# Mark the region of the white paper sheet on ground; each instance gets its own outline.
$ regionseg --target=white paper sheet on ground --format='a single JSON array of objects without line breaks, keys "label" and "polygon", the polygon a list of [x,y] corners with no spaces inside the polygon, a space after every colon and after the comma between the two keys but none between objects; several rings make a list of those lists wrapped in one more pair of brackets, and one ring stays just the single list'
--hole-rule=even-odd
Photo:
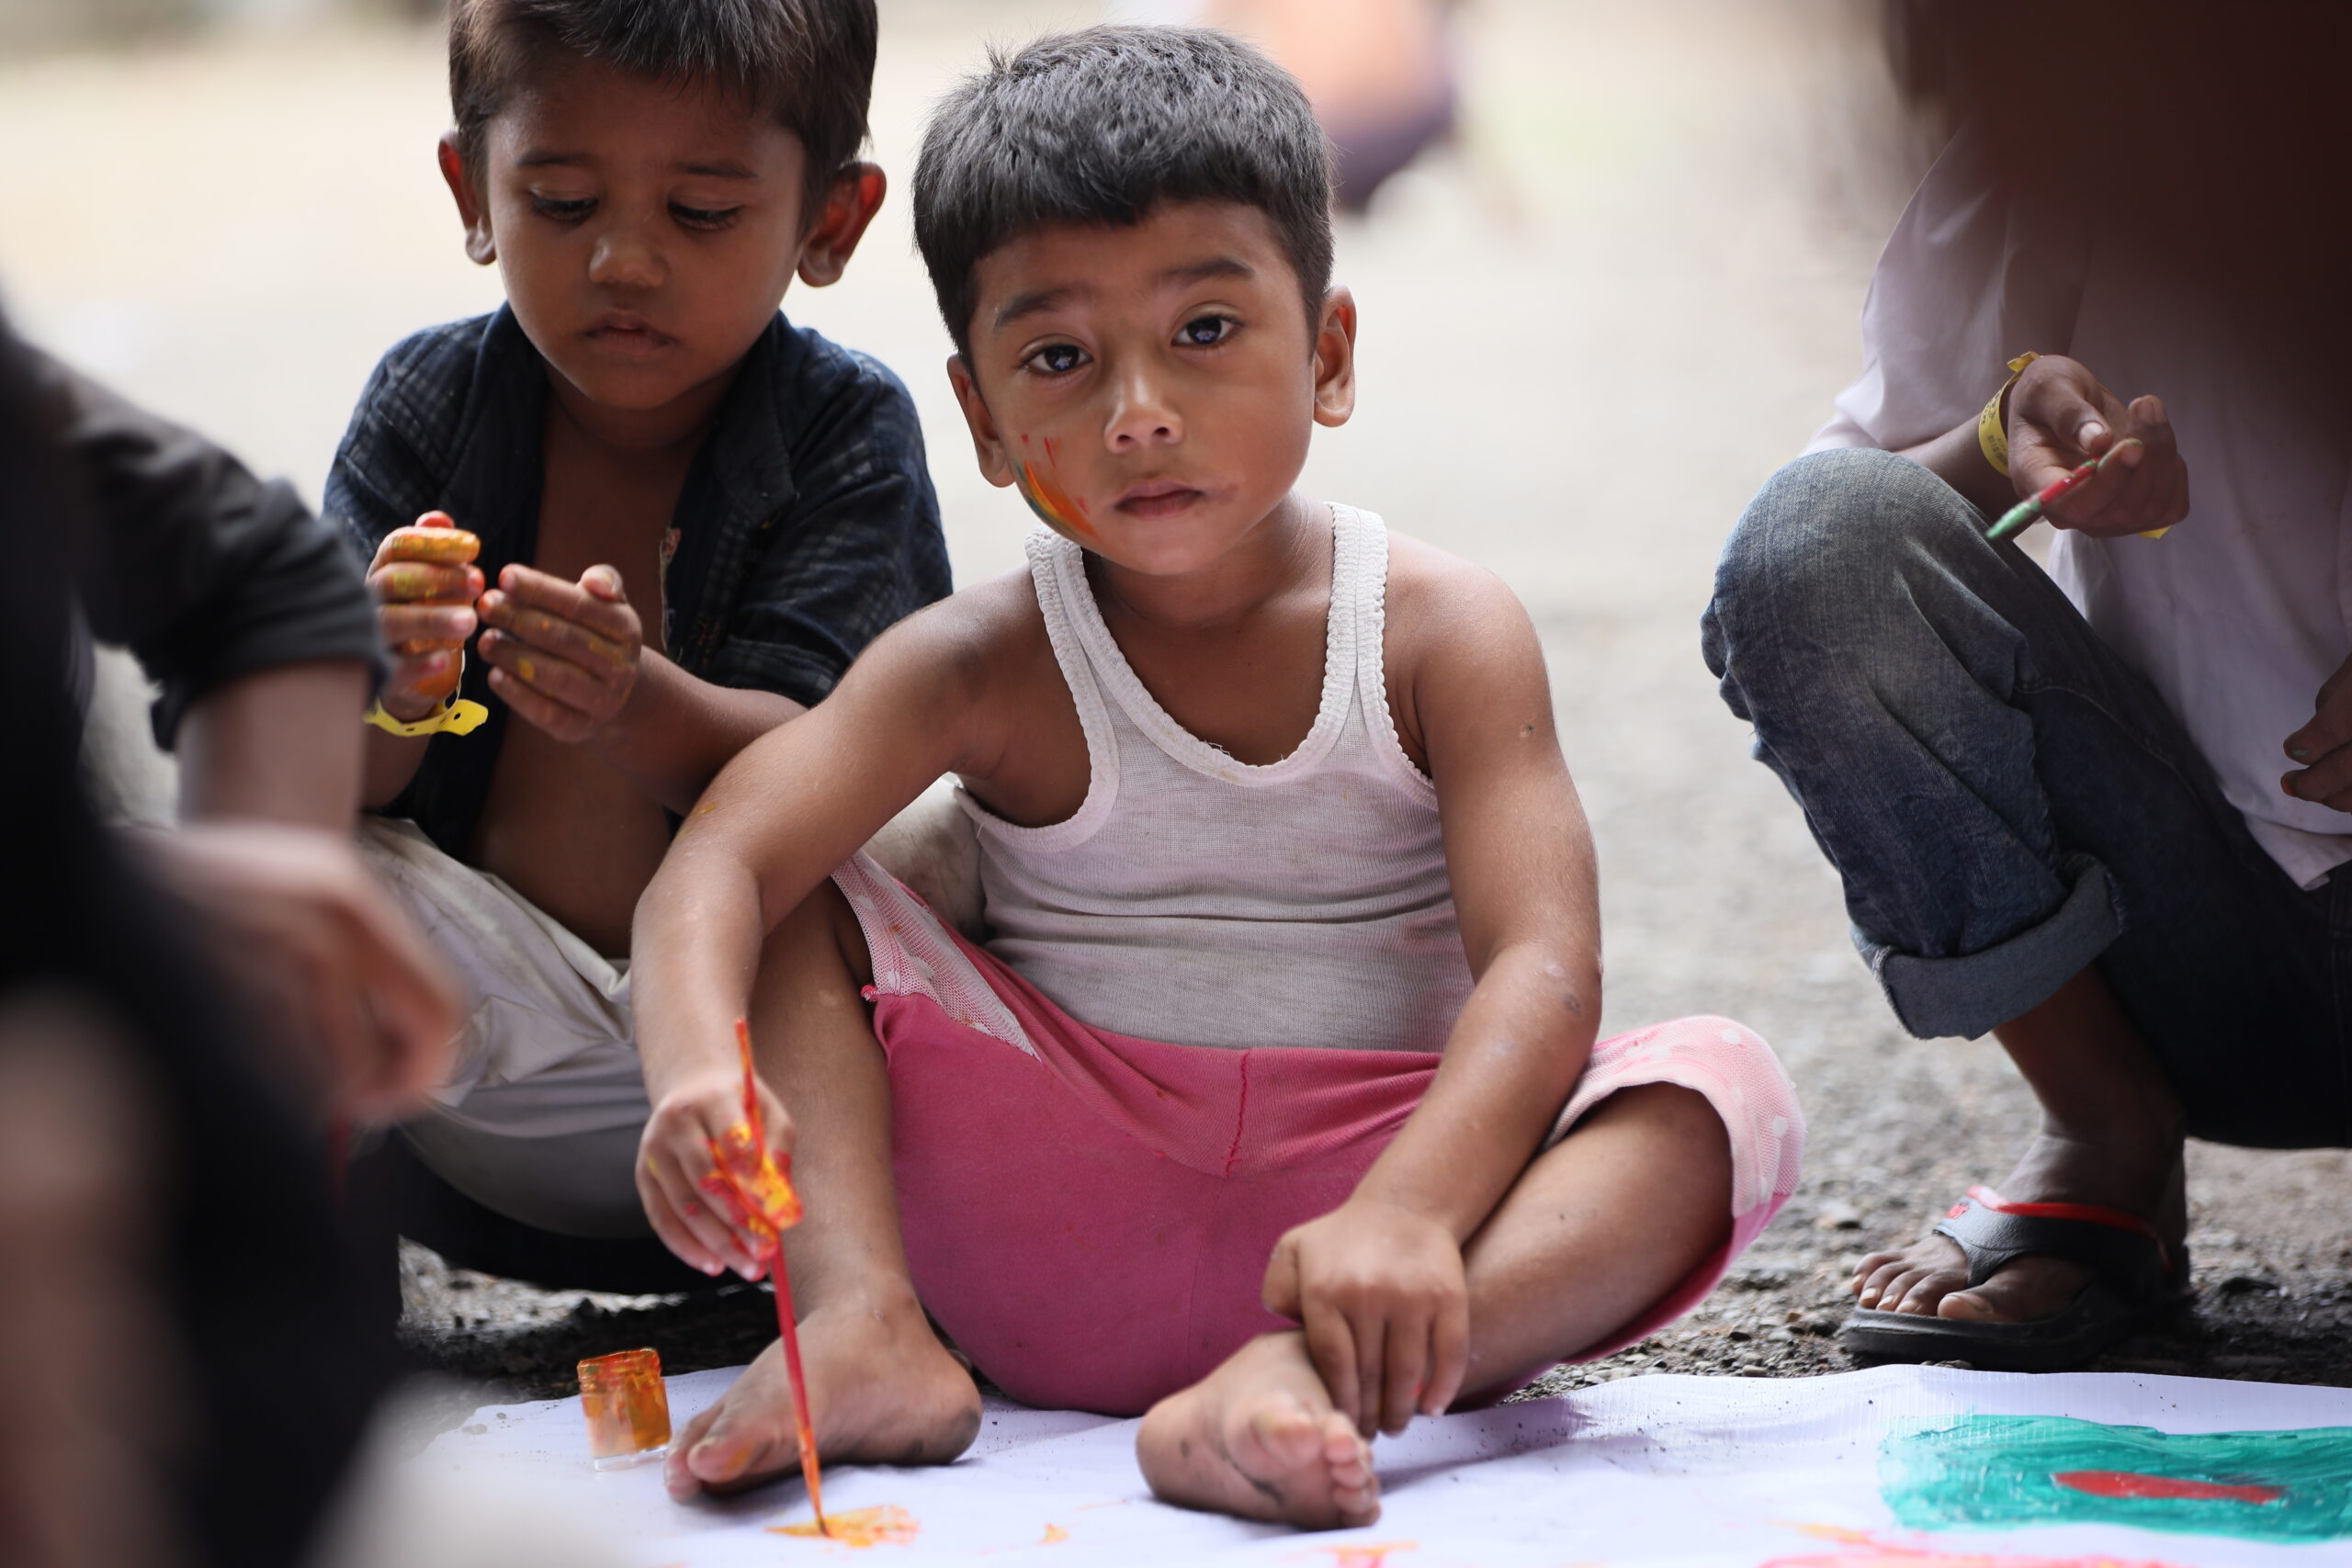
[{"label": "white paper sheet on ground", "polygon": [[[1425,1421],[1377,1446],[1385,1516],[1368,1530],[1310,1534],[1186,1512],[1152,1501],[1134,1464],[1135,1423],[991,1403],[974,1450],[956,1465],[926,1470],[829,1465],[823,1479],[829,1514],[895,1505],[917,1523],[913,1540],[864,1550],[774,1532],[810,1516],[797,1477],[727,1503],[672,1504],[656,1466],[592,1472],[577,1399],[485,1409],[412,1462],[545,1490],[573,1517],[591,1519],[644,1568],[842,1562],[875,1567],[982,1559],[993,1564],[1264,1562],[1329,1568],[1546,1568],[1610,1563],[1749,1568],[2193,1568],[2352,1563],[2352,1391],[2124,1374],[2019,1376],[1917,1368],[1886,1368],[1804,1381],[1647,1375],[1550,1399]],[[671,1380],[670,1399],[678,1424],[715,1398],[735,1374],[716,1371]],[[2280,1434],[2229,1439],[2190,1434]]]}]

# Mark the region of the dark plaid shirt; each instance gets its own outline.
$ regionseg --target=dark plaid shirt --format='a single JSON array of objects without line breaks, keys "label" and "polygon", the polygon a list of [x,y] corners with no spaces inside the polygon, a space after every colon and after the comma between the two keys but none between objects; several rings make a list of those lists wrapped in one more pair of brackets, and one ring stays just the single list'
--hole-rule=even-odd
[{"label": "dark plaid shirt", "polygon": [[[808,705],[821,700],[865,646],[892,623],[950,592],[949,568],[916,413],[904,387],[881,365],[778,317],[751,348],[686,479],[665,547],[662,649],[686,671],[720,685],[773,692]],[[326,483],[325,510],[368,558],[387,533],[438,508],[482,538],[480,566],[492,582],[507,562],[534,562],[540,507],[547,368],[509,309],[426,331],[401,342],[381,360],[363,393]],[[385,814],[413,818],[447,853],[466,855],[501,747],[508,709],[489,689],[485,660],[467,663],[462,694],[487,705],[491,719],[469,736],[435,736],[413,781]]]}]

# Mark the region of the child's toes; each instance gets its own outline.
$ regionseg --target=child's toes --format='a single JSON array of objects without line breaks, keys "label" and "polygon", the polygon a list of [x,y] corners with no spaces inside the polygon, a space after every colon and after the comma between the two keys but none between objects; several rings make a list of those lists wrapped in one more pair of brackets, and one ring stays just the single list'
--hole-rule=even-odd
[{"label": "child's toes", "polygon": [[1861,1282],[1858,1294],[1858,1304],[1866,1309],[1890,1307],[1894,1298],[1890,1288],[1905,1273],[1898,1260],[1891,1260],[1875,1268]]},{"label": "child's toes", "polygon": [[1849,1292],[1859,1295],[1865,1292],[1873,1280],[1883,1275],[1901,1262],[1901,1254],[1894,1252],[1878,1252],[1866,1257],[1856,1267],[1847,1284]]},{"label": "child's toes", "polygon": [[[1267,1477],[1276,1473],[1288,1474],[1312,1466],[1321,1439],[1315,1418],[1293,1398],[1278,1398],[1263,1401],[1249,1412],[1248,1433],[1262,1461],[1259,1466],[1244,1462],[1245,1471]],[[1344,1424],[1344,1418],[1334,1416],[1330,1418]]]},{"label": "child's toes", "polygon": [[797,1459],[755,1415],[724,1404],[709,1427],[686,1449],[685,1464],[693,1481],[702,1489],[714,1492],[736,1489],[763,1481]]},{"label": "child's toes", "polygon": [[1939,1269],[1922,1269],[1909,1279],[1896,1310],[1918,1315],[1935,1315],[1939,1304],[1947,1293],[1965,1283],[1963,1276]]},{"label": "child's toes", "polygon": [[715,1406],[698,1414],[678,1431],[664,1461],[664,1480],[667,1490],[673,1498],[685,1499],[701,1491],[701,1483],[689,1464],[690,1455],[707,1432],[719,1412]]},{"label": "child's toes", "polygon": [[1342,1416],[1334,1414],[1322,1429],[1323,1457],[1330,1484],[1333,1507],[1343,1526],[1368,1524],[1378,1517],[1377,1486],[1371,1446]]}]

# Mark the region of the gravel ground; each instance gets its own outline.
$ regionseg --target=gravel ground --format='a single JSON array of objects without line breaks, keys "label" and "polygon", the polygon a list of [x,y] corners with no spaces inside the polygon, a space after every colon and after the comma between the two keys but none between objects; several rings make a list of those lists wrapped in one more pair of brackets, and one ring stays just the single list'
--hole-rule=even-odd
[{"label": "gravel ground", "polygon": [[[1874,249],[1894,210],[1880,165],[1831,129],[1871,96],[1832,0],[1689,0],[1639,8],[1569,0],[1487,0],[1464,10],[1472,124],[1464,147],[1410,174],[1341,237],[1341,274],[1363,303],[1363,410],[1349,430],[1321,434],[1306,483],[1502,572],[1544,631],[1563,731],[1600,846],[1609,954],[1608,1029],[1703,1010],[1737,1015],[1778,1045],[1806,1101],[1812,1133],[1804,1186],[1716,1295],[1674,1328],[1608,1361],[1557,1371],[1535,1393],[1648,1371],[1787,1376],[1838,1371],[1838,1279],[1861,1251],[1913,1235],[1972,1180],[1998,1180],[2030,1123],[2029,1100],[1991,1043],[1905,1038],[1848,945],[1837,886],[1778,784],[1750,760],[1697,657],[1695,627],[1718,542],[1758,481],[1801,446],[1856,364],[1855,321]],[[135,60],[0,65],[0,134],[59,152],[0,168],[0,211],[75,210],[75,224],[0,225],[0,275],[29,328],[158,405],[200,422],[313,494],[356,388],[381,348],[414,326],[489,306],[495,281],[462,265],[428,156],[446,113],[432,38],[376,33],[236,39]],[[2352,1161],[2340,1152],[2269,1155],[2201,1146],[2191,1150],[2195,1307],[2100,1363],[2103,1368],[2295,1382],[2352,1382]],[[742,1362],[765,1341],[769,1303],[752,1289],[679,1301],[547,1292],[452,1270],[410,1248],[404,1339],[418,1368],[450,1378],[433,1405],[451,1424],[475,1403],[563,1393],[580,1355],[651,1343],[673,1371]],[[840,288],[792,297],[796,317],[880,355],[910,381],[924,416],[959,581],[1017,564],[1023,518],[973,475],[937,366],[945,354],[899,200]],[[978,46],[1095,14],[1081,0],[893,0],[874,115],[879,159],[903,177],[921,112]],[[141,203],[92,205],[99,170],[135,156],[146,173]],[[235,179],[258,158],[279,171],[269,183]],[[302,223],[283,210],[284,189],[306,191]]]}]

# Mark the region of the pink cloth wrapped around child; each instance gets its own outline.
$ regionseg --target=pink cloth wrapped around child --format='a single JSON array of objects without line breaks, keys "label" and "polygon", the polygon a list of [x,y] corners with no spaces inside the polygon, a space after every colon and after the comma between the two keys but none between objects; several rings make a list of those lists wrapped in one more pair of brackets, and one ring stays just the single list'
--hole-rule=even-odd
[{"label": "pink cloth wrapped around child", "polygon": [[[1281,1234],[1342,1203],[1420,1100],[1441,1059],[1432,1053],[1276,1046],[1241,1050],[1164,1043],[1097,1031],[1071,1018],[1001,962],[946,929],[910,893],[863,855],[835,876],[861,921],[873,956],[875,1029],[889,1060],[897,1188],[907,1249],[920,1298],[948,1336],[1005,1393],[1030,1404],[1133,1415],[1204,1376],[1252,1337],[1290,1325],[1260,1304],[1264,1268]],[[1610,1094],[1644,1083],[1673,1082],[1704,1094],[1729,1129],[1734,1169],[1733,1231],[1724,1249],[1587,1358],[1609,1355],[1681,1315],[1708,1293],[1795,1188],[1802,1116],[1774,1055],[1754,1033],[1722,1017],[1690,1017],[1601,1041],[1555,1129],[1554,1139]]]},{"label": "pink cloth wrapped around child", "polygon": [[[1342,1204],[1422,1098],[1472,983],[1452,898],[1435,785],[1402,750],[1388,706],[1383,662],[1387,534],[1374,515],[1337,506],[1323,701],[1306,740],[1279,762],[1247,765],[1182,728],[1145,689],[1102,621],[1078,547],[1040,530],[1029,547],[1038,604],[1087,737],[1091,778],[1085,801],[1066,822],[1022,828],[964,800],[978,833],[990,950],[972,946],[865,854],[835,873],[871,953],[876,1032],[888,1058],[898,1201],[917,1293],[948,1336],[1006,1393],[1032,1404],[1130,1415],[1203,1378],[1251,1337],[1286,1325],[1261,1304],[1263,1272],[1281,1235]],[[1704,1094],[1726,1127],[1734,1170],[1732,1234],[1723,1250],[1589,1355],[1601,1356],[1644,1337],[1703,1297],[1794,1189],[1804,1133],[1793,1092],[1768,1045],[1736,1022],[1701,1016],[1600,1042],[1546,1145],[1614,1092],[1670,1082]],[[1137,1037],[1143,1028],[1178,1035],[1185,1044]]]}]

